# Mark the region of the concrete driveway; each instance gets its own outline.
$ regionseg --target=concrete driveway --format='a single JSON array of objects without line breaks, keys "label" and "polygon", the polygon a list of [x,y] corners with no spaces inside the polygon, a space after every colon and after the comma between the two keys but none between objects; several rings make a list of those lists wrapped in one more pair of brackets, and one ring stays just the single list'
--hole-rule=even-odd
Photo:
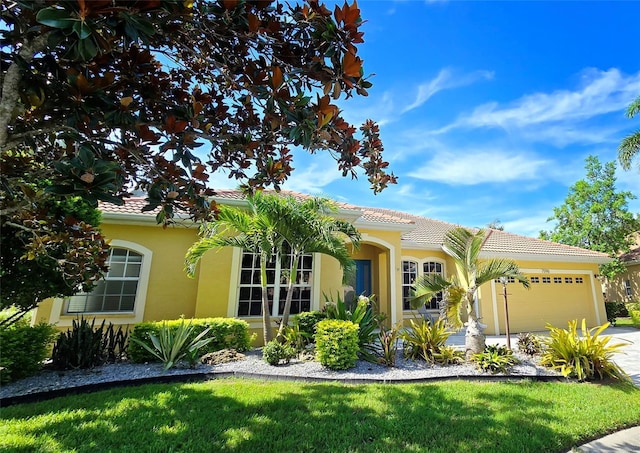
[{"label": "concrete driveway", "polygon": [[640,387],[640,329],[628,327],[608,327],[603,334],[612,336],[611,343],[626,343],[623,349],[624,353],[615,354],[615,361],[620,367],[630,375],[635,385]]}]

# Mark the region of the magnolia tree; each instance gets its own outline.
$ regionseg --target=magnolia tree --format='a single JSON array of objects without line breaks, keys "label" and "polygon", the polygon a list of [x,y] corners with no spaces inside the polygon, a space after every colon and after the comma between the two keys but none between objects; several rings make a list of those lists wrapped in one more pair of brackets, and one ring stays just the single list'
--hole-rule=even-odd
[{"label": "magnolia tree", "polygon": [[[292,147],[332,154],[342,175],[355,177],[361,168],[375,194],[396,181],[383,158],[378,126],[370,120],[357,128],[344,120],[335,101],[366,94],[372,84],[367,80],[357,46],[364,41],[358,4],[336,6],[333,12],[316,0],[296,6],[269,1],[97,0],[26,1],[3,2],[0,29],[3,41],[0,113],[0,205],[2,229],[9,225],[22,240],[15,243],[30,253],[18,254],[23,260],[48,259],[63,272],[66,286],[73,288],[99,278],[104,271],[104,241],[98,230],[71,215],[52,216],[46,206],[57,197],[77,197],[95,207],[100,200],[119,204],[136,189],[147,193],[145,210],[157,210],[157,222],[168,224],[178,210],[197,220],[215,217],[216,207],[208,201],[212,191],[206,184],[212,174],[223,169],[248,191],[271,186],[277,189],[293,172]],[[51,250],[63,242],[69,251],[85,250],[81,265],[75,266],[73,255],[51,256]]]}]

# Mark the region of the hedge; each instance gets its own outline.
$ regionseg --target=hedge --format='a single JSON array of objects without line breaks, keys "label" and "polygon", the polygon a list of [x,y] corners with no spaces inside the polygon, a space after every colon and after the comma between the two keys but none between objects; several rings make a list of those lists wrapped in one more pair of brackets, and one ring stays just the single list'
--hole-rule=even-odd
[{"label": "hedge", "polygon": [[[190,321],[194,327],[192,334],[193,339],[208,327],[211,331],[206,335],[215,339],[200,350],[202,355],[224,349],[235,349],[242,352],[250,349],[252,337],[249,333],[249,326],[246,321],[230,318],[199,318]],[[134,338],[150,344],[150,333],[157,335],[164,322],[145,322],[135,325],[130,337],[127,353],[130,362],[152,362],[158,359],[137,343],[130,340]],[[169,326],[176,328],[182,321],[182,319],[166,321]]]},{"label": "hedge", "polygon": [[0,383],[6,383],[39,373],[43,360],[48,357],[50,350],[49,346],[59,333],[53,326],[46,324],[41,324],[31,327],[24,318],[6,327],[0,328],[0,368],[4,368],[0,372]]}]

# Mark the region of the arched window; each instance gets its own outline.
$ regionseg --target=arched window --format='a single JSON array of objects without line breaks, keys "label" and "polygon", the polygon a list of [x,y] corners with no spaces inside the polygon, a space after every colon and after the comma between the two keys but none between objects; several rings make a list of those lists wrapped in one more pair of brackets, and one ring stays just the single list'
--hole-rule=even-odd
[{"label": "arched window", "polygon": [[[416,280],[425,275],[438,274],[445,277],[444,262],[436,260],[432,258],[428,258],[424,261],[420,260],[402,260],[402,278],[403,310],[412,310],[409,301],[411,291]],[[443,294],[440,292],[424,305],[427,310],[435,310],[439,309],[439,304],[443,299]]]},{"label": "arched window", "polygon": [[108,262],[109,270],[104,279],[97,282],[93,290],[88,293],[81,293],[73,296],[68,299],[66,314],[82,313],[127,312],[134,312],[143,262],[143,255],[132,250],[118,247],[111,247]]}]

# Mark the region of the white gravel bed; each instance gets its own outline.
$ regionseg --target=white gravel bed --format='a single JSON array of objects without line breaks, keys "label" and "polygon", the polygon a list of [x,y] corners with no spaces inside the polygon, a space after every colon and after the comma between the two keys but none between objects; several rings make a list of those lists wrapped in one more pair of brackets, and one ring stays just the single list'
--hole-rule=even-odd
[{"label": "white gravel bed", "polygon": [[[493,375],[478,371],[472,363],[446,366],[430,365],[422,361],[405,360],[399,351],[396,367],[388,367],[359,360],[354,368],[342,371],[329,370],[315,361],[302,361],[294,359],[289,364],[271,366],[262,360],[261,350],[257,349],[245,353],[246,357],[242,360],[218,365],[209,365],[199,364],[193,369],[185,367],[175,367],[164,373],[161,364],[156,363],[142,364],[122,363],[110,364],[87,370],[58,371],[46,370],[37,375],[4,385],[0,389],[0,398],[6,398],[80,386],[171,375],[221,372],[248,375],[265,376],[335,380],[385,382],[454,377],[487,376]],[[558,376],[558,373],[540,366],[529,357],[515,353],[522,362],[513,367],[507,376],[521,377],[550,376]]]}]

